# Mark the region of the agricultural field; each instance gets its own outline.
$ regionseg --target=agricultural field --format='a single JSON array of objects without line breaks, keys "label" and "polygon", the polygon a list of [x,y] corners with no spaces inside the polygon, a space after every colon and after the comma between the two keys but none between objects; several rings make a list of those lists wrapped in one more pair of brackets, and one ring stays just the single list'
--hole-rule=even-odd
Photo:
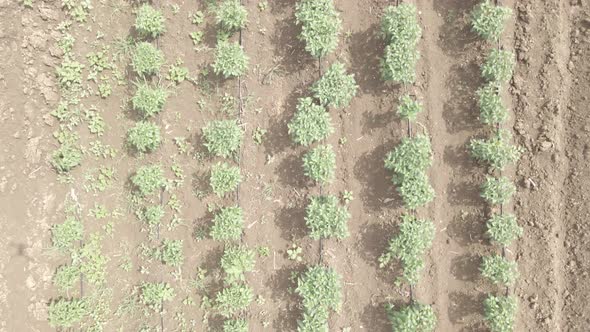
[{"label": "agricultural field", "polygon": [[213,0],[181,1],[69,0],[0,0],[0,235],[0,331],[225,331],[371,332],[492,331],[587,331],[590,324],[590,245],[589,95],[590,89],[590,2],[583,0]]}]

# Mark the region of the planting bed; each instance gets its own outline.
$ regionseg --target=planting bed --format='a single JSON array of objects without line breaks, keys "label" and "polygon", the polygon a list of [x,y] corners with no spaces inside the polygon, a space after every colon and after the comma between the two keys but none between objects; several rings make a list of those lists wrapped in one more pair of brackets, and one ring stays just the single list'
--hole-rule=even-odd
[{"label": "planting bed", "polygon": [[[497,35],[490,38],[472,26],[473,11],[483,0],[243,0],[155,1],[145,4],[124,0],[0,1],[0,205],[0,331],[454,331],[587,331],[590,324],[590,252],[589,163],[590,121],[587,115],[590,86],[590,3],[584,0],[488,0],[489,5],[508,8]],[[504,81],[484,73],[488,56],[493,49],[509,51],[515,65]],[[488,177],[504,178],[516,191],[507,201],[481,198],[482,187]],[[516,217],[515,237],[502,242],[490,235],[489,219],[494,215],[505,220]],[[479,97],[485,83],[507,111],[508,117],[484,115]],[[384,56],[415,53],[420,57],[405,64],[408,76],[396,76],[395,63],[384,73]],[[408,25],[383,27],[396,6],[405,6]],[[500,158],[481,145],[500,133],[506,138]],[[314,34],[318,21],[328,43],[301,37],[302,32]],[[412,315],[420,316],[420,327],[403,324]],[[408,107],[403,120],[398,111],[401,96]],[[416,186],[425,189],[419,197],[407,193]],[[411,34],[394,35],[417,22]],[[420,159],[399,152],[420,150]],[[416,100],[423,111],[413,115]],[[504,274],[492,273],[502,263]]]}]

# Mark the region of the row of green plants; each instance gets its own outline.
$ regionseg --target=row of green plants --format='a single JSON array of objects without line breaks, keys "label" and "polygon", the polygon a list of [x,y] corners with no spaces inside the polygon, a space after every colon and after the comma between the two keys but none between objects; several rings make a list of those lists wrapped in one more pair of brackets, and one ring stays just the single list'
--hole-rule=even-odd
[{"label": "row of green plants", "polygon": [[491,208],[491,215],[487,222],[487,234],[492,244],[501,247],[501,253],[483,256],[480,268],[481,275],[492,284],[502,287],[496,292],[488,295],[484,302],[484,319],[492,332],[513,332],[517,308],[516,296],[510,295],[509,287],[514,285],[518,276],[517,264],[506,257],[506,248],[522,235],[523,231],[513,214],[505,213],[503,206],[508,203],[515,191],[515,186],[510,179],[502,174],[506,167],[518,160],[521,153],[521,148],[512,144],[510,132],[502,127],[508,118],[508,111],[502,101],[501,93],[505,84],[511,79],[515,62],[514,54],[502,48],[500,41],[506,22],[513,13],[510,8],[497,5],[489,0],[484,0],[473,8],[471,19],[471,25],[474,32],[491,45],[493,46],[481,68],[481,73],[485,83],[477,92],[477,100],[479,108],[479,118],[482,124],[489,126],[492,132],[489,138],[472,139],[469,146],[473,158],[487,166],[492,176],[487,176],[481,188],[481,195]]},{"label": "row of green plants", "polygon": [[[297,2],[295,14],[296,22],[301,28],[300,39],[305,43],[305,49],[320,65],[320,78],[310,87],[311,97],[303,97],[298,100],[295,113],[288,126],[288,132],[295,144],[311,148],[303,157],[302,164],[305,176],[320,187],[320,194],[311,197],[305,212],[305,220],[309,235],[312,239],[321,241],[331,238],[341,239],[349,236],[347,224],[350,214],[337,196],[324,193],[324,187],[335,179],[336,154],[332,145],[324,142],[334,131],[329,109],[341,109],[349,106],[358,89],[353,75],[346,72],[345,64],[335,62],[321,75],[321,60],[335,50],[338,44],[342,22],[332,0],[302,0]],[[322,265],[320,252],[320,264],[310,266],[298,277],[296,292],[302,299],[302,317],[298,322],[298,331],[328,331],[329,311],[338,311],[341,306],[341,283],[339,274],[332,268]]]},{"label": "row of green plants", "polygon": [[[390,265],[392,261],[400,261],[403,271],[395,281],[396,286],[409,285],[410,289],[409,304],[396,306],[388,303],[386,310],[393,331],[424,332],[434,331],[436,324],[436,316],[432,307],[417,301],[414,295],[414,288],[420,280],[420,276],[425,264],[423,257],[431,247],[435,236],[435,227],[432,221],[417,217],[417,209],[424,207],[434,199],[435,193],[430,184],[427,172],[432,163],[432,151],[430,139],[427,134],[412,134],[411,126],[417,119],[418,114],[423,111],[422,105],[409,94],[404,92],[398,100],[397,115],[408,124],[408,136],[403,138],[400,144],[388,153],[384,161],[385,168],[393,173],[392,180],[407,212],[401,216],[397,234],[392,237],[385,252],[379,257],[379,268],[384,268]],[[419,58],[417,47],[422,31],[418,22],[417,9],[414,4],[402,3],[396,6],[390,6],[385,9],[381,22],[381,34],[386,44],[384,56],[381,60],[381,72],[383,81],[402,85],[404,90],[416,81],[416,64]]]}]

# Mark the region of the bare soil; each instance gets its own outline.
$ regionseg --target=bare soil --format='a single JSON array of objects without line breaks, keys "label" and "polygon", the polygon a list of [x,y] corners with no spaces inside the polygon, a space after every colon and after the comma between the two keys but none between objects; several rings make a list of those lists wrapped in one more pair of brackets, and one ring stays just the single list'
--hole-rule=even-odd
[{"label": "bare soil", "polygon": [[[49,114],[60,100],[54,69],[61,61],[56,51],[57,25],[65,18],[58,1],[34,1],[32,10],[12,0],[0,1],[0,235],[0,331],[50,331],[45,305],[58,294],[52,283],[53,272],[66,259],[51,250],[50,225],[63,221],[63,201],[74,191],[86,213],[97,203],[126,212],[114,222],[114,234],[103,241],[103,251],[109,258],[106,284],[112,291],[111,311],[115,310],[142,281],[169,281],[178,292],[161,317],[154,315],[147,321],[142,315],[112,316],[105,330],[136,330],[145,323],[175,332],[180,325],[179,315],[197,324],[188,330],[202,331],[204,312],[200,307],[201,295],[212,295],[221,287],[219,261],[223,246],[209,239],[195,241],[193,232],[211,221],[207,204],[239,202],[245,211],[245,245],[270,247],[271,255],[260,259],[247,281],[262,300],[253,302],[248,312],[251,331],[293,331],[300,316],[299,299],[294,295],[292,275],[319,261],[319,244],[307,237],[303,216],[308,196],[319,192],[303,177],[300,160],[305,150],[292,144],[286,126],[294,113],[296,101],[318,77],[318,65],[304,51],[294,19],[294,0],[270,0],[266,11],[260,11],[256,0],[245,0],[251,19],[241,38],[250,60],[250,71],[241,84],[245,105],[241,120],[247,132],[240,162],[245,178],[238,195],[223,202],[211,195],[199,200],[194,192],[207,189],[207,172],[215,160],[195,160],[194,155],[203,151],[199,130],[209,121],[223,116],[214,111],[200,111],[197,102],[205,100],[209,110],[221,107],[220,95],[239,96],[237,80],[213,80],[209,90],[186,81],[175,87],[159,122],[164,131],[165,143],[157,152],[141,158],[126,153],[123,144],[126,131],[136,120],[126,112],[133,85],[113,86],[113,94],[104,100],[92,95],[82,103],[98,106],[108,126],[102,141],[121,150],[116,159],[104,161],[88,156],[74,172],[74,184],[61,184],[47,160],[57,144],[52,135],[58,125]],[[518,262],[520,277],[513,291],[520,301],[516,331],[587,331],[590,324],[590,239],[590,176],[589,163],[590,119],[587,114],[590,88],[590,2],[586,0],[503,0],[515,12],[502,46],[515,51],[518,61],[515,75],[503,99],[510,107],[515,140],[526,149],[519,163],[509,173],[519,186],[513,209],[524,229],[524,235],[508,253]],[[481,255],[494,251],[485,238],[486,204],[479,197],[478,189],[486,170],[472,161],[465,147],[470,139],[487,133],[478,120],[475,91],[481,83],[479,68],[488,47],[469,30],[468,15],[476,0],[415,0],[423,29],[417,84],[411,89],[426,106],[418,122],[432,137],[435,160],[429,176],[438,197],[420,215],[433,219],[438,231],[415,297],[434,306],[438,317],[437,331],[484,331],[482,301],[493,288],[482,281],[478,269]],[[324,241],[323,263],[335,268],[343,279],[343,307],[331,316],[330,331],[389,331],[383,304],[407,302],[407,290],[392,285],[399,271],[378,269],[377,257],[382,253],[403,209],[381,161],[405,134],[406,127],[394,114],[401,88],[384,85],[377,69],[384,46],[378,34],[380,15],[390,0],[334,0],[344,22],[338,50],[321,62],[324,67],[336,60],[344,62],[361,87],[351,106],[342,111],[329,110],[337,131],[328,139],[337,149],[337,178],[323,190],[337,195],[349,189],[356,197],[350,204],[349,239]],[[161,163],[172,179],[171,165],[180,164],[187,178],[175,193],[182,203],[181,216],[186,223],[172,230],[163,227],[161,237],[184,240],[185,259],[180,279],[172,276],[174,269],[140,259],[140,244],[150,242],[128,206],[128,176],[148,161]],[[157,2],[166,17],[167,32],[157,41],[170,64],[181,58],[194,77],[212,62],[212,50],[195,51],[187,33],[196,30],[186,15],[206,8],[205,1]],[[98,30],[106,36],[97,42],[113,45],[130,34],[134,18],[131,5],[124,1],[94,2],[90,21],[76,31],[75,53],[82,59],[94,47]],[[117,179],[107,191],[96,194],[83,191],[85,173],[107,163],[116,169]],[[198,266],[207,270],[206,291],[196,292],[188,286]],[[303,248],[303,262],[289,261],[284,252],[294,242]],[[179,155],[173,141],[176,136],[188,138],[191,154]],[[214,22],[209,18],[204,26],[206,46],[213,47],[215,40]],[[250,138],[257,127],[269,130],[260,146]],[[104,221],[85,221],[88,232],[101,231]],[[127,273],[119,267],[128,256],[134,267]],[[90,134],[81,129],[83,145],[91,141]],[[188,296],[198,303],[190,307],[181,303]],[[211,317],[209,326],[218,327],[217,317]],[[172,3],[179,5],[179,14],[173,14]],[[128,69],[126,80],[135,79]]]}]

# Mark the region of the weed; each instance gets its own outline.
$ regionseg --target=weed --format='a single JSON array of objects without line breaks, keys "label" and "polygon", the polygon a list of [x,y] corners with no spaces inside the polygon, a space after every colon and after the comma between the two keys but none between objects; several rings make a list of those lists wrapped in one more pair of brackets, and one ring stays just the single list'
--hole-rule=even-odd
[{"label": "weed", "polygon": [[307,153],[303,158],[303,166],[304,174],[314,181],[320,184],[331,182],[334,176],[336,160],[335,154],[331,145],[322,145],[316,147]]},{"label": "weed", "polygon": [[294,243],[293,243],[290,248],[287,249],[287,258],[290,260],[297,262],[301,262],[303,259],[302,255],[303,251],[301,247]]},{"label": "weed", "polygon": [[261,145],[265,136],[267,132],[267,130],[260,127],[257,127],[253,132],[252,136],[253,140],[257,145]]},{"label": "weed", "polygon": [[257,247],[257,252],[260,257],[266,257],[270,256],[270,248],[266,246],[261,246]]},{"label": "weed", "polygon": [[88,127],[89,131],[93,134],[96,134],[97,136],[101,136],[105,133],[106,124],[103,118],[97,110],[92,109],[85,111],[85,116],[86,120],[88,123]]},{"label": "weed", "polygon": [[143,76],[157,74],[164,63],[165,60],[164,55],[161,51],[151,44],[147,42],[141,42],[136,45],[135,51],[132,56],[132,66],[136,73]]},{"label": "weed", "polygon": [[62,0],[62,7],[65,8],[69,16],[77,22],[81,23],[86,22],[90,9],[92,9],[91,0]]},{"label": "weed", "polygon": [[215,240],[237,240],[241,237],[243,229],[243,213],[241,208],[237,206],[233,207],[226,207],[219,210],[214,217],[212,226],[210,232],[210,236]]},{"label": "weed", "polygon": [[197,11],[191,15],[190,16],[191,23],[198,26],[204,22],[204,13],[201,11]]},{"label": "weed", "polygon": [[189,72],[187,68],[182,66],[183,62],[179,59],[176,63],[170,66],[166,79],[170,80],[176,84],[178,84],[182,82],[188,78]]},{"label": "weed", "polygon": [[235,154],[238,150],[240,148],[244,132],[243,131],[235,120],[217,120],[209,123],[203,130],[203,136],[205,141],[204,145],[212,155],[220,157],[228,158]]},{"label": "weed", "polygon": [[106,98],[112,94],[112,89],[111,85],[107,82],[103,82],[98,85],[98,94],[102,99]]},{"label": "weed", "polygon": [[[104,166],[96,170],[94,170],[85,175],[85,179],[84,188],[86,192],[102,192],[110,187],[115,177],[115,171],[113,167]],[[93,173],[96,172],[96,175]]]},{"label": "weed", "polygon": [[344,203],[345,204],[349,204],[350,202],[354,200],[353,192],[351,191],[345,190],[342,194],[342,200]]},{"label": "weed", "polygon": [[330,66],[328,70],[324,74],[321,79],[316,82],[311,88],[311,90],[322,105],[331,106],[337,108],[348,107],[352,99],[356,94],[358,89],[353,74],[347,75],[344,65],[342,63],[336,62]]},{"label": "weed", "polygon": [[136,152],[143,153],[151,152],[161,145],[162,140],[159,127],[155,123],[142,121],[135,124],[136,125],[128,130],[126,140],[128,145],[133,148]]},{"label": "weed", "polygon": [[431,247],[435,234],[435,228],[432,222],[428,220],[419,219],[413,215],[405,214],[401,217],[402,222],[399,227],[399,234],[390,240],[386,252],[379,257],[379,267],[385,267],[394,258],[399,259],[403,266],[403,274],[396,282],[404,281],[414,286],[419,281],[420,273],[424,266],[424,262],[421,256],[425,254],[426,250]]},{"label": "weed", "polygon": [[335,237],[341,239],[348,236],[347,221],[350,217],[350,215],[344,207],[340,206],[337,197],[329,195],[331,196],[316,196],[311,198],[310,202],[306,208],[306,215],[305,220],[310,232],[310,237],[316,240],[323,238],[330,238]]},{"label": "weed", "polygon": [[294,142],[306,146],[326,138],[334,131],[329,113],[325,110],[323,106],[315,104],[311,98],[300,98],[296,107],[296,112],[288,127],[289,132]]},{"label": "weed", "polygon": [[143,4],[138,10],[136,16],[135,24],[135,28],[139,35],[144,38],[148,37],[155,38],[165,32],[165,28],[164,24],[165,20],[161,12],[156,9],[148,4]]},{"label": "weed", "polygon": [[219,43],[218,44],[215,53],[215,61],[212,66],[215,74],[222,75],[226,78],[242,76],[247,72],[249,59],[246,55],[241,45],[231,42],[224,41]]},{"label": "weed", "polygon": [[194,46],[197,46],[201,44],[204,36],[204,33],[201,31],[197,31],[195,32],[191,32],[189,35],[192,41]]},{"label": "weed", "polygon": [[335,8],[332,0],[302,0],[296,3],[296,11],[295,15],[297,24],[302,26],[300,37],[306,44],[305,48],[314,58],[320,58],[325,56],[336,48],[338,43],[338,37],[342,22]]}]

